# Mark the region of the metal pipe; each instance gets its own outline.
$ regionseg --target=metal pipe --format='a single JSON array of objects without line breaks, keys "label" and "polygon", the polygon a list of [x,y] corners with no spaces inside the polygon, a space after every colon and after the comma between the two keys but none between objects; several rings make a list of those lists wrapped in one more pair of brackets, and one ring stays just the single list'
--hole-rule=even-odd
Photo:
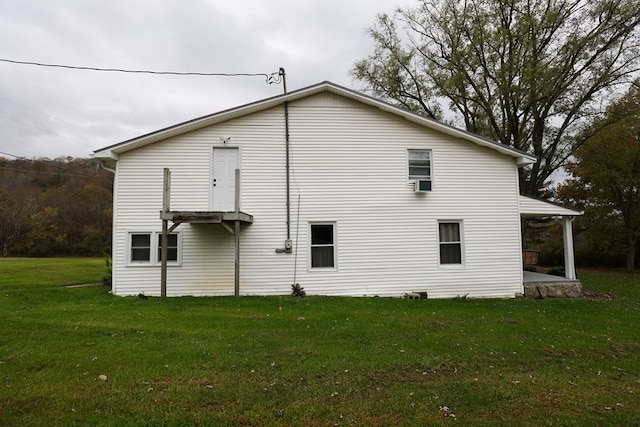
[{"label": "metal pipe", "polygon": [[288,101],[286,101],[284,102],[285,116],[285,132],[286,154],[286,216],[287,232],[286,239],[290,241],[290,149],[289,126]]}]

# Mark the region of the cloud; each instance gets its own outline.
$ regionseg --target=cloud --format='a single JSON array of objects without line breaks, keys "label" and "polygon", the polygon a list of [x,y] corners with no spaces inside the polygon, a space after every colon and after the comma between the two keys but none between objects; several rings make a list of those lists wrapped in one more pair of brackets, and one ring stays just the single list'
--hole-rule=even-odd
[{"label": "cloud", "polygon": [[[38,0],[1,0],[0,5],[0,58],[91,67],[225,73],[273,73],[283,66],[287,73],[287,87],[291,90],[326,80],[352,87],[348,72],[354,62],[370,53],[371,45],[364,30],[372,24],[377,13],[393,11],[394,3],[383,0],[272,1],[244,0],[229,1],[195,0],[180,2],[165,0],[129,0],[125,3],[93,0],[64,0],[44,3]],[[92,151],[169,125],[282,93],[282,86],[266,85],[264,77],[186,77],[92,72],[0,63],[0,151],[28,157],[88,156]]]}]

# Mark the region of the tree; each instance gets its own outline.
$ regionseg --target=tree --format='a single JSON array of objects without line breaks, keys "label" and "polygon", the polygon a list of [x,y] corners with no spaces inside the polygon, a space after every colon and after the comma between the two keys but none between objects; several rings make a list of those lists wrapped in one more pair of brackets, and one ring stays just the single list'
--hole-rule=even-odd
[{"label": "tree", "polygon": [[626,94],[608,107],[604,116],[593,121],[590,127],[584,131],[585,141],[574,153],[574,157],[567,168],[575,177],[559,188],[559,195],[565,199],[582,206],[596,218],[602,219],[596,226],[600,230],[602,222],[611,225],[620,222],[626,247],[626,270],[630,272],[634,270],[636,249],[640,232],[640,78],[631,87]]},{"label": "tree", "polygon": [[355,64],[352,75],[363,83],[371,93],[431,118],[443,119],[441,101],[446,100],[457,121],[462,121],[467,130],[537,156],[539,162],[520,173],[521,190],[524,194],[535,195],[545,187],[551,174],[564,164],[575,147],[575,135],[586,117],[594,113],[602,95],[637,71],[640,42],[637,29],[640,22],[636,0],[420,0],[417,8],[398,9],[393,16],[379,15],[376,24],[368,31],[375,44],[373,54]]},{"label": "tree", "polygon": [[20,201],[16,198],[4,191],[0,190],[0,250],[1,256],[5,257],[9,255],[9,248],[27,234],[29,230],[29,217],[32,211],[32,205],[29,198],[24,198]]},{"label": "tree", "polygon": [[6,254],[47,256],[54,254],[68,254],[99,255],[109,251],[111,240],[112,184],[113,176],[110,172],[97,168],[94,160],[62,157],[54,160],[44,158],[7,160],[0,157],[0,252]]}]

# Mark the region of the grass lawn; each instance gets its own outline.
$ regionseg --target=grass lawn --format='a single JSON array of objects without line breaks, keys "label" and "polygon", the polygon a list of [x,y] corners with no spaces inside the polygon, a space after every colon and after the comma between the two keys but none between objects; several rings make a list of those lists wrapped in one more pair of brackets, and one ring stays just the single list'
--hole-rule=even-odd
[{"label": "grass lawn", "polygon": [[105,287],[66,288],[62,285],[99,282],[105,271],[103,259],[0,259],[0,425],[197,425],[339,425],[344,426],[381,425],[640,425],[640,276],[613,272],[579,271],[586,290],[613,294],[616,298],[523,300],[412,300],[381,298],[287,297],[147,298],[111,296]]}]

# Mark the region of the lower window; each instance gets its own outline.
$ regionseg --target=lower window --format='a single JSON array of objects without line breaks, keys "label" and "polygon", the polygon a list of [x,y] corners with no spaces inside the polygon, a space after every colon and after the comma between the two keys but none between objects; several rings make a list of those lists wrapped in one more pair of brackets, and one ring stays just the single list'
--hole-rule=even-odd
[{"label": "lower window", "polygon": [[312,223],[310,226],[310,236],[311,268],[335,268],[335,257],[336,253],[335,242],[335,224],[331,223]]},{"label": "lower window", "polygon": [[457,221],[455,222],[439,222],[439,246],[440,264],[462,264],[462,250],[461,227],[461,223]]},{"label": "lower window", "polygon": [[[178,235],[174,233],[167,235],[167,262],[178,262]],[[158,262],[162,262],[162,235],[161,232],[158,236],[158,249],[157,258]]]},{"label": "lower window", "polygon": [[[156,265],[162,262],[162,233],[158,232],[137,232],[129,234],[129,254],[128,263],[131,265]],[[168,264],[179,264],[181,255],[181,241],[179,233],[172,233],[168,235],[167,258]]]},{"label": "lower window", "polygon": [[130,241],[130,261],[133,263],[151,263],[151,233],[137,233],[131,234]]}]

